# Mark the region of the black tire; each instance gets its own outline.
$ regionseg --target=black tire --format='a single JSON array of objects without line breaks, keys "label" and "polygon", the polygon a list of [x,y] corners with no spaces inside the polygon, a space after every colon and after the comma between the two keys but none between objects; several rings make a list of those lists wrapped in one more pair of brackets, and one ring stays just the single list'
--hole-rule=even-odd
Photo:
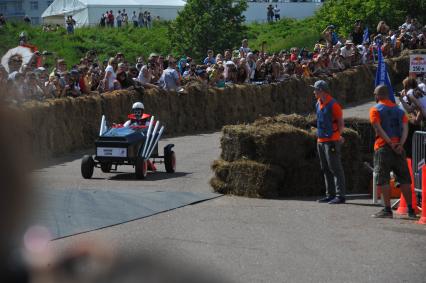
[{"label": "black tire", "polygon": [[147,175],[148,166],[147,165],[147,161],[144,159],[140,157],[138,157],[136,161],[135,168],[135,172],[137,180],[138,179],[145,179]]},{"label": "black tire", "polygon": [[101,163],[101,171],[105,173],[109,173],[111,171],[112,165],[111,163]]},{"label": "black tire", "polygon": [[174,151],[169,151],[165,153],[164,160],[165,168],[167,173],[175,173],[176,169],[176,156]]},{"label": "black tire", "polygon": [[84,179],[89,179],[92,177],[94,170],[95,164],[93,159],[92,156],[88,155],[85,155],[82,160],[81,165],[81,173]]}]

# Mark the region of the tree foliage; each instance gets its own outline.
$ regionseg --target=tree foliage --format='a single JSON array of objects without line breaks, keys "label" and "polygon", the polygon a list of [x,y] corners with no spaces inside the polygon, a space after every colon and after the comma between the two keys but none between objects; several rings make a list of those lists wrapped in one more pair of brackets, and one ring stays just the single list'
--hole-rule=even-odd
[{"label": "tree foliage", "polygon": [[200,60],[205,54],[208,49],[212,49],[215,51],[222,51],[227,48],[238,47],[246,33],[247,27],[243,25],[245,18],[242,14],[247,8],[247,4],[245,0],[188,0],[185,6],[171,26],[169,31],[174,49],[181,53],[185,53],[190,54]]},{"label": "tree foliage", "polygon": [[316,22],[321,26],[317,28],[323,28],[329,24],[334,24],[339,28],[339,32],[348,34],[350,32],[356,19],[361,19],[370,28],[375,28],[380,20],[384,20],[392,28],[396,28],[404,22],[407,15],[417,18],[419,22],[425,24],[426,22],[426,0],[329,0],[324,3],[323,7],[319,10],[315,16]]}]

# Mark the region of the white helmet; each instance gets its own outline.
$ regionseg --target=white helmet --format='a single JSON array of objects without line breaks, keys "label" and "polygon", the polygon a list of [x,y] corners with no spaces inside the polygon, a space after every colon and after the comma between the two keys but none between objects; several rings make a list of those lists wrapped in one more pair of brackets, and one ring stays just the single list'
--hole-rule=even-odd
[{"label": "white helmet", "polygon": [[144,107],[143,103],[139,102],[137,102],[133,104],[132,109],[132,110],[139,109],[144,109]]}]

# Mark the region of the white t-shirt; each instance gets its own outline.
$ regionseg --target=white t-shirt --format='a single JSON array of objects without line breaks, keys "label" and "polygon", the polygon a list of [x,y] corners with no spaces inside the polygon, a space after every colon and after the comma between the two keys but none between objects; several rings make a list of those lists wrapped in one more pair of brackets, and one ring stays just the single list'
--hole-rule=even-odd
[{"label": "white t-shirt", "polygon": [[151,81],[150,75],[148,72],[148,77],[146,77],[142,74],[147,71],[147,65],[144,65],[141,69],[138,76],[137,80],[143,84],[146,83],[150,83]]},{"label": "white t-shirt", "polygon": [[346,46],[345,46],[341,48],[341,55],[345,58],[349,57],[351,56],[353,52],[352,48],[348,49],[350,50],[346,49]]},{"label": "white t-shirt", "polygon": [[110,65],[109,64],[105,70],[105,78],[110,71],[111,75],[107,83],[108,85],[108,89],[110,90],[114,89],[114,82],[116,79],[116,74],[113,68],[114,67]]}]

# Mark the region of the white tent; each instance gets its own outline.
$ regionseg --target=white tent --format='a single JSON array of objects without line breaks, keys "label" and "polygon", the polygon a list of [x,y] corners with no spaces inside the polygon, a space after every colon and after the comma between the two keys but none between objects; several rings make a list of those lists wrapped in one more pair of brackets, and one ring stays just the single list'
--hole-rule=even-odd
[{"label": "white tent", "polygon": [[57,24],[64,25],[66,16],[72,15],[77,24],[77,27],[82,26],[95,25],[99,24],[102,14],[111,10],[112,10],[115,16],[118,11],[125,9],[130,21],[134,11],[137,13],[147,11],[151,13],[152,18],[156,18],[158,16],[162,19],[173,19],[177,16],[177,12],[185,6],[186,2],[182,0],[56,0],[43,12],[42,16],[44,23]]}]

